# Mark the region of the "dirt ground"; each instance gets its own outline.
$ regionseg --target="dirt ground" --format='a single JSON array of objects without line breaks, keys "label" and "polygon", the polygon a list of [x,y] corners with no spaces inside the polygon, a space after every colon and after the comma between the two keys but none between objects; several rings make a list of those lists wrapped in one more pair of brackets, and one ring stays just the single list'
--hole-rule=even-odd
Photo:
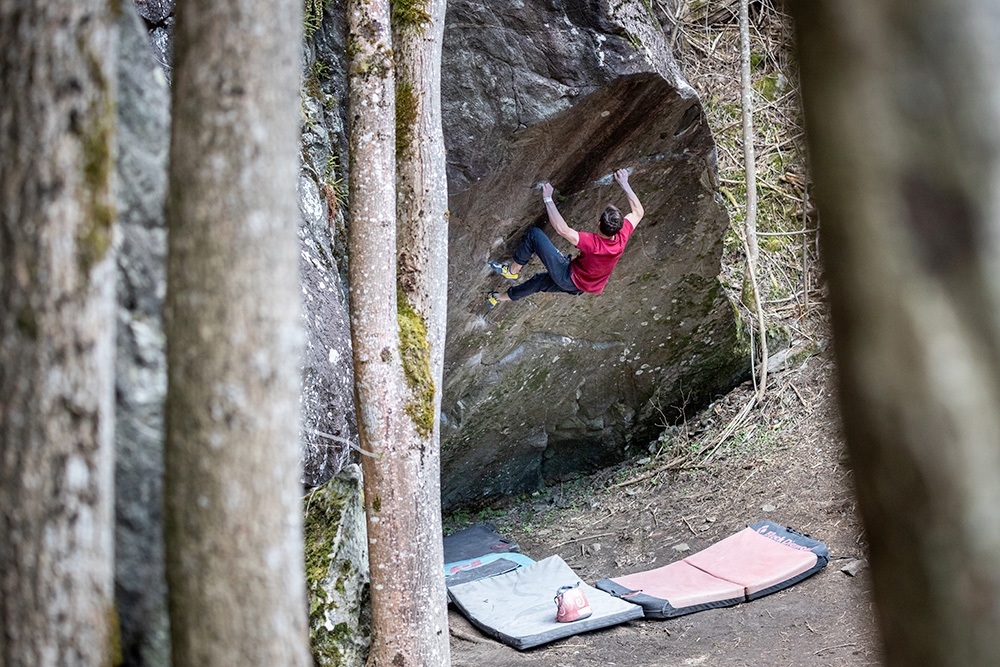
[{"label": "dirt ground", "polygon": [[557,553],[587,582],[662,566],[706,547],[756,521],[767,519],[793,528],[829,545],[832,562],[813,577],[775,594],[735,607],[705,611],[669,620],[639,620],[521,652],[486,637],[452,607],[450,611],[452,664],[456,666],[591,665],[670,666],[820,665],[853,666],[880,664],[870,593],[871,579],[867,567],[852,578],[840,569],[865,555],[865,536],[858,517],[837,416],[830,352],[811,356],[793,369],[773,374],[766,404],[716,448],[720,435],[752,397],[752,386],[743,384],[661,440],[653,452],[610,469],[478,512],[469,512],[446,518],[446,529],[454,530],[478,521],[489,521],[520,544],[522,552],[537,560]]}]

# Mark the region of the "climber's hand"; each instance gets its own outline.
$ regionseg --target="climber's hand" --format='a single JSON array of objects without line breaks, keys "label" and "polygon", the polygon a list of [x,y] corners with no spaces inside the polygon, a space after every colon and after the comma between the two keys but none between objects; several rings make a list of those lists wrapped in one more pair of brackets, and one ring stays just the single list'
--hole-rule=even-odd
[{"label": "climber's hand", "polygon": [[547,181],[542,184],[542,190],[543,198],[551,198],[554,190],[553,186]]}]

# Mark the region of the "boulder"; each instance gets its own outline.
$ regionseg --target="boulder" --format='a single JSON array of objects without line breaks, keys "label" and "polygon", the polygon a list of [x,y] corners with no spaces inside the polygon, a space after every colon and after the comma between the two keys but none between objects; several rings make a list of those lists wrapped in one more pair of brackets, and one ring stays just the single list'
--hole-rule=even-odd
[{"label": "boulder", "polygon": [[[728,218],[719,193],[714,142],[697,96],[678,71],[657,20],[643,0],[572,2],[452,0],[448,8],[442,76],[442,99],[451,209],[448,331],[442,414],[442,486],[445,507],[498,495],[519,493],[623,458],[633,444],[645,446],[681,404],[694,407],[731,387],[748,370],[749,354],[717,277]],[[322,484],[351,457],[347,445],[356,441],[347,303],[344,192],[346,149],[344,126],[346,95],[342,1],[325,4],[323,26],[304,42],[302,161],[300,180],[302,267],[308,349],[303,372],[303,483]],[[626,207],[626,200],[609,175],[618,168],[631,167],[631,181],[647,212],[602,296],[542,294],[488,311],[484,294],[507,285],[486,266],[488,260],[508,257],[527,228],[539,224],[555,239],[545,220],[538,183],[551,180],[563,215],[578,230],[592,230],[606,202]],[[540,268],[535,260],[524,270],[528,276]]]},{"label": "boulder", "polygon": [[323,486],[313,489],[305,498],[305,550],[310,617],[310,640],[315,664],[321,667],[362,667],[367,657],[370,640],[369,583],[367,536],[362,496],[362,481],[360,467],[352,463]]},{"label": "boulder", "polygon": [[[728,217],[719,194],[715,146],[697,95],[679,74],[656,20],[641,0],[608,3],[477,2],[450,1],[444,48],[443,98],[451,209],[448,330],[442,414],[443,501],[445,506],[533,490],[546,482],[615,462],[628,454],[631,442],[644,447],[674,412],[671,406],[701,402],[733,385],[748,367],[748,352],[740,342],[733,309],[717,280]],[[538,184],[549,179],[556,189],[557,204],[571,227],[595,232],[598,217],[608,202],[627,210],[627,200],[609,175],[623,166],[631,169],[630,182],[647,211],[602,295],[540,294],[488,310],[484,294],[508,285],[487,267],[488,260],[508,258],[527,228],[540,225],[565,253],[572,250],[547,224]],[[521,273],[526,277],[542,269],[536,258]]]}]

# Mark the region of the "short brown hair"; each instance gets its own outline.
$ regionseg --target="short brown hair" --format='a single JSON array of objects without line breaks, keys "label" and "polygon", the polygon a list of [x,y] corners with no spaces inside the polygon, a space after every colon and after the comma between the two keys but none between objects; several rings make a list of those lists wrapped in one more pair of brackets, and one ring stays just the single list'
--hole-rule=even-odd
[{"label": "short brown hair", "polygon": [[599,229],[602,234],[611,238],[620,231],[623,225],[623,217],[619,209],[613,205],[609,205],[602,214],[600,218]]}]

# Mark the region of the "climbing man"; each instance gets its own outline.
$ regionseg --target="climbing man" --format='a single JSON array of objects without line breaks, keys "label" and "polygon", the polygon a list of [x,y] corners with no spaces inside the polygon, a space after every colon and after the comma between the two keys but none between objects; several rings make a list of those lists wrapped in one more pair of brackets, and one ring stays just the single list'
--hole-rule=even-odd
[{"label": "climbing man", "polygon": [[501,293],[490,292],[486,298],[491,309],[502,301],[516,301],[536,292],[563,292],[575,295],[586,293],[601,294],[632,233],[643,217],[644,209],[628,182],[628,170],[620,169],[614,173],[614,179],[624,190],[630,206],[630,212],[624,219],[618,207],[609,205],[601,215],[598,226],[598,233],[579,232],[570,227],[562,217],[552,199],[553,187],[548,181],[542,185],[543,200],[549,221],[557,233],[578,249],[581,253],[574,259],[559,252],[543,231],[536,227],[529,228],[509,263],[490,261],[489,267],[512,282],[518,281],[520,270],[535,253],[546,267],[546,272],[537,273],[528,280]]}]

